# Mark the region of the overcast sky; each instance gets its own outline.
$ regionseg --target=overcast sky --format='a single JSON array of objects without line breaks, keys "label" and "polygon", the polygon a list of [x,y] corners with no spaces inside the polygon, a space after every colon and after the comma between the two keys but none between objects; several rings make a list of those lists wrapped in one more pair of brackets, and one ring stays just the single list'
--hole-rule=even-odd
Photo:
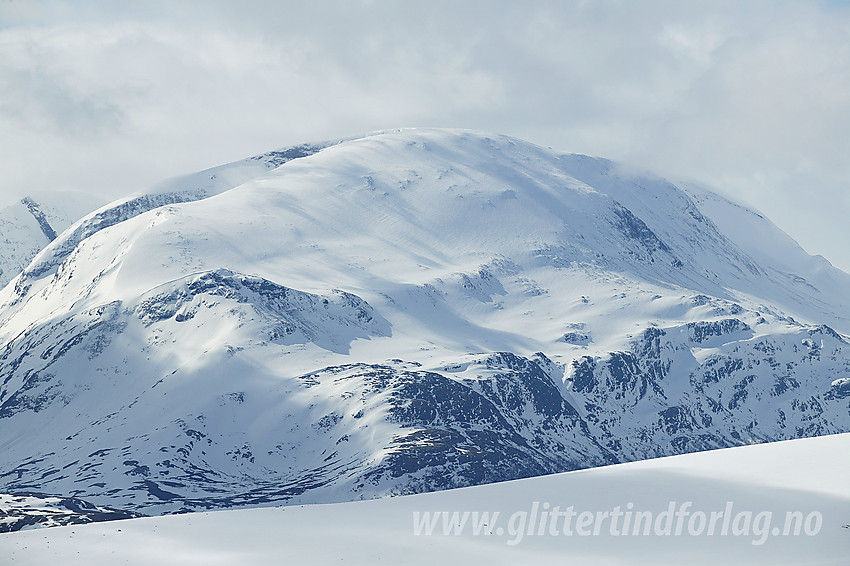
[{"label": "overcast sky", "polygon": [[850,1],[783,2],[611,1],[282,1],[149,0],[130,2],[0,0],[0,206],[28,192],[61,189],[84,190],[115,198],[146,187],[166,177],[209,167],[291,144],[406,126],[460,127],[509,134],[559,150],[598,155],[642,166],[668,177],[699,180],[738,197],[765,213],[813,253],[820,253],[847,271],[850,265]]}]

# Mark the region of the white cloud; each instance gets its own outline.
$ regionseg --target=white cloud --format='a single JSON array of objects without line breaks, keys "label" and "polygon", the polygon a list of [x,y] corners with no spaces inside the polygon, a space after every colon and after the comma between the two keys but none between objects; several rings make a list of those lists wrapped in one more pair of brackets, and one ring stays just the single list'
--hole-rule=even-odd
[{"label": "white cloud", "polygon": [[7,164],[0,178],[0,202],[33,189],[74,188],[117,196],[165,178],[289,144],[399,126],[447,126],[475,128],[516,135],[544,145],[630,161],[665,174],[693,177],[734,193],[762,209],[808,248],[850,269],[850,253],[842,232],[848,212],[850,93],[850,10],[841,2],[522,2],[329,2],[25,2],[0,0],[0,132],[0,150]]}]

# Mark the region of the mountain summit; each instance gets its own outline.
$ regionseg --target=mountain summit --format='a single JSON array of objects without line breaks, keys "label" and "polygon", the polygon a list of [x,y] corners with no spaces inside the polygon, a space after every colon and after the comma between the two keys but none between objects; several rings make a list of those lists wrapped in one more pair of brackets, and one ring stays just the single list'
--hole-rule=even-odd
[{"label": "mountain summit", "polygon": [[278,151],[166,182],[152,191],[105,206],[59,234],[0,294],[0,490],[87,498],[99,504],[151,513],[274,502],[336,501],[456,487],[686,452],[850,430],[850,276],[805,253],[763,217],[699,187],[680,187],[600,158],[559,154],[513,138],[453,130],[402,130]]}]

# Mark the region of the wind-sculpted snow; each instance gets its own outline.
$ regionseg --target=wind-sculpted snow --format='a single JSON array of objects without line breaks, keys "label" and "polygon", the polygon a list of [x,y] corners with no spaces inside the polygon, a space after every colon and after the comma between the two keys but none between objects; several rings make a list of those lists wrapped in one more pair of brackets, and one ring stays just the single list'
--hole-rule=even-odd
[{"label": "wind-sculpted snow", "polygon": [[412,130],[284,150],[170,181],[150,193],[102,208],[56,238],[0,298],[0,492],[69,495],[104,506],[154,513],[284,502],[328,502],[446,489],[708,449],[850,431],[850,320],[842,306],[850,292],[847,275],[822,264],[815,271],[791,243],[780,271],[716,217],[716,211],[669,183],[592,157],[559,155],[518,140],[463,131]]}]

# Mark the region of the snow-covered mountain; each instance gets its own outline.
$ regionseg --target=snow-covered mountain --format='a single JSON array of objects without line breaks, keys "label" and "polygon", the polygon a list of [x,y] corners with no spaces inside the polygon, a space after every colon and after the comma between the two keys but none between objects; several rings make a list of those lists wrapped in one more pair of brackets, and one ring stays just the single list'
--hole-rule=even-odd
[{"label": "snow-covered mountain", "polygon": [[846,566],[850,540],[848,513],[850,490],[845,474],[850,464],[849,435],[845,434],[705,452],[442,492],[358,502],[183,514],[0,535],[5,563],[14,566],[125,564],[135,566],[227,563],[275,566],[281,563],[374,565],[382,563],[414,565],[576,563],[584,566],[641,565],[661,566],[735,564],[775,566]]},{"label": "snow-covered mountain", "polygon": [[43,497],[32,495],[18,495],[0,494],[0,533],[13,532],[33,528],[58,526],[127,519],[140,516],[137,514],[97,506],[76,498]]},{"label": "snow-covered mountain", "polygon": [[72,495],[97,504],[152,513],[280,502],[328,502],[451,488],[693,451],[850,431],[850,276],[805,253],[761,216],[697,187],[681,187],[594,157],[558,154],[516,139],[455,130],[404,130],[278,151],[167,182],[150,192],[107,205],[56,237],[0,295],[0,492]]},{"label": "snow-covered mountain", "polygon": [[0,210],[0,287],[4,286],[27,266],[37,253],[52,241],[74,222],[105,203],[98,197],[84,193],[70,192],[56,192],[29,196]]}]

